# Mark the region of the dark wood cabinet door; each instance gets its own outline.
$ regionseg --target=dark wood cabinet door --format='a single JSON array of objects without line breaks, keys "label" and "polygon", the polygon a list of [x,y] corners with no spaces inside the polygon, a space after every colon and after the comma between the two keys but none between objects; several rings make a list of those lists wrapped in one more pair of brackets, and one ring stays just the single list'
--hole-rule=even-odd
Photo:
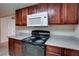
[{"label": "dark wood cabinet door", "polygon": [[58,47],[50,46],[48,45],[46,48],[46,56],[58,56],[62,55],[62,50],[61,52],[62,49]]},{"label": "dark wood cabinet door", "polygon": [[22,24],[22,10],[20,9],[18,10],[16,10],[16,26],[21,26]]},{"label": "dark wood cabinet door", "polygon": [[28,12],[28,8],[23,8],[22,11],[22,20],[21,21],[23,26],[26,26],[27,24],[27,18]]},{"label": "dark wood cabinet door", "polygon": [[19,40],[15,40],[14,43],[14,50],[15,54],[13,55],[17,56],[21,56],[22,54],[22,42]]},{"label": "dark wood cabinet door", "polygon": [[79,2],[77,5],[78,10],[76,11],[78,11],[77,15],[78,23],[79,25]]},{"label": "dark wood cabinet door", "polygon": [[49,25],[54,24],[60,24],[61,23],[60,16],[60,4],[55,3],[51,3],[49,4],[48,5],[48,13],[49,21]]},{"label": "dark wood cabinet door", "polygon": [[21,41],[17,39],[9,38],[9,44],[8,42],[9,48],[9,55],[14,56],[21,56],[22,54],[22,42]]},{"label": "dark wood cabinet door", "polygon": [[24,8],[22,9],[16,10],[16,26],[26,26],[27,22],[28,9],[29,8]]},{"label": "dark wood cabinet door", "polygon": [[68,49],[64,49],[64,55],[67,56],[79,56],[79,51],[75,50]]},{"label": "dark wood cabinet door", "polygon": [[77,18],[77,4],[73,3],[64,3],[66,4],[62,4],[61,13],[61,18],[63,22],[63,24],[77,24],[78,23]]},{"label": "dark wood cabinet door", "polygon": [[41,3],[37,5],[37,13],[42,12],[43,12],[47,11],[48,5],[47,3]]},{"label": "dark wood cabinet door", "polygon": [[9,45],[9,55],[14,56],[14,40],[11,38],[9,38],[8,47]]},{"label": "dark wood cabinet door", "polygon": [[32,14],[37,13],[37,5],[32,6],[28,7],[28,14]]}]

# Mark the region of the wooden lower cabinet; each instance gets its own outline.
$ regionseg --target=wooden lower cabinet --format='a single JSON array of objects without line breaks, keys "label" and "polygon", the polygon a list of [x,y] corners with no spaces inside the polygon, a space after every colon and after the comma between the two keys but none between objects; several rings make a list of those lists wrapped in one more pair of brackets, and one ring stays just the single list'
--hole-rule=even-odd
[{"label": "wooden lower cabinet", "polygon": [[62,51],[61,48],[56,47],[52,46],[47,46],[46,49],[46,56],[61,56],[62,55]]},{"label": "wooden lower cabinet", "polygon": [[[75,50],[71,49],[63,48],[53,46],[47,45],[46,48],[46,56],[79,56],[79,50]],[[9,38],[9,43],[8,41],[9,47],[9,55],[12,56],[22,56],[22,42],[21,41],[17,39]]]},{"label": "wooden lower cabinet", "polygon": [[64,55],[67,56],[79,56],[79,51],[75,50],[68,49],[64,49]]},{"label": "wooden lower cabinet", "polygon": [[15,54],[13,55],[17,56],[21,56],[22,54],[22,42],[19,40],[15,40],[14,43],[14,52]]},{"label": "wooden lower cabinet", "polygon": [[9,38],[9,55],[12,56],[21,56],[22,54],[22,42],[19,40],[11,38]]},{"label": "wooden lower cabinet", "polygon": [[52,46],[47,45],[46,50],[46,56],[79,56],[79,50],[75,50],[71,49],[63,48]]},{"label": "wooden lower cabinet", "polygon": [[14,41],[13,39],[9,38],[8,47],[9,45],[9,55],[14,56],[14,47],[13,42],[14,44],[13,40]]}]

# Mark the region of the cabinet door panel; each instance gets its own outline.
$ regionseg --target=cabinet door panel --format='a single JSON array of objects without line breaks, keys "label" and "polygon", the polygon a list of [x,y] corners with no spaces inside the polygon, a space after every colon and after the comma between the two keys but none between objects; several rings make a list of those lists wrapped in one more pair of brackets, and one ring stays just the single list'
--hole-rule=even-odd
[{"label": "cabinet door panel", "polygon": [[19,20],[19,14],[18,16],[19,13],[20,12],[16,10],[16,25],[20,24],[19,23],[18,18]]},{"label": "cabinet door panel", "polygon": [[9,38],[9,44],[8,42],[9,46],[9,55],[14,56],[21,56],[22,54],[22,42],[21,41],[17,39]]},{"label": "cabinet door panel", "polygon": [[30,14],[37,13],[37,5],[32,6],[28,7],[28,13]]},{"label": "cabinet door panel", "polygon": [[60,24],[61,23],[60,16],[60,4],[52,3],[50,4],[48,4],[48,12],[49,20],[49,24]]},{"label": "cabinet door panel", "polygon": [[16,10],[16,26],[21,26],[22,16],[22,10],[20,9],[18,10]]},{"label": "cabinet door panel", "polygon": [[14,48],[15,56],[21,56],[22,54],[22,45],[21,41],[17,40],[15,40],[14,44]]},{"label": "cabinet door panel", "polygon": [[14,56],[14,49],[9,47],[9,54],[10,56]]},{"label": "cabinet door panel", "polygon": [[79,51],[69,49],[65,49],[64,51],[64,55],[67,56],[79,56]]},{"label": "cabinet door panel", "polygon": [[46,49],[47,52],[52,52],[57,54],[61,54],[61,48],[56,47],[52,46],[47,46]]},{"label": "cabinet door panel", "polygon": [[62,10],[61,8],[62,12],[61,10],[62,14],[61,12],[61,17],[63,21],[64,24],[77,24],[77,4],[73,3],[67,3],[62,5]]},{"label": "cabinet door panel", "polygon": [[47,11],[48,4],[44,3],[40,3],[42,4],[38,4],[37,7],[37,12],[40,13],[38,12],[43,12]]},{"label": "cabinet door panel", "polygon": [[28,13],[28,8],[24,8],[22,9],[16,10],[16,26],[26,26],[27,22],[26,24],[27,20],[26,22]]},{"label": "cabinet door panel", "polygon": [[28,12],[28,8],[23,8],[22,11],[22,21],[21,21],[23,26],[26,26],[27,24],[27,18]]},{"label": "cabinet door panel", "polygon": [[9,55],[14,56],[14,43],[13,39],[9,38],[8,47],[9,45]]},{"label": "cabinet door panel", "polygon": [[22,51],[21,47],[22,48],[20,45],[21,44],[15,43],[15,56],[21,56],[22,54],[21,50]]},{"label": "cabinet door panel", "polygon": [[77,10],[78,12],[77,16],[78,20],[78,25],[79,23],[79,2],[77,5],[78,10]]}]

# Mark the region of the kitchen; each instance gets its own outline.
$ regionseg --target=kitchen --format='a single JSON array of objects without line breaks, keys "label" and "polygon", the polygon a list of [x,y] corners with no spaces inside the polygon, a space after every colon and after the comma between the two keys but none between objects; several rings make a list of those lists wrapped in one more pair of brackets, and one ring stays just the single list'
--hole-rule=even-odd
[{"label": "kitchen", "polygon": [[[26,6],[19,8],[14,11],[15,13],[14,15],[7,17],[0,18],[1,19],[3,19],[0,22],[1,22],[0,26],[1,30],[0,28],[1,34],[0,33],[1,39],[1,41],[0,39],[1,44],[5,44],[5,42],[9,42],[7,43],[8,45],[8,54],[11,56],[79,56],[79,46],[78,48],[79,42],[79,24],[78,26],[79,22],[79,16],[78,18],[79,13],[78,8],[79,10],[79,4],[77,3],[47,3],[33,4],[29,3],[27,7]],[[45,40],[43,44],[44,44],[43,46],[39,47],[40,45],[35,44],[35,42],[37,43],[36,41],[32,42],[34,41],[30,42],[31,41],[25,42],[30,38],[32,41],[35,37],[36,38],[35,40],[39,39],[38,37],[40,37],[40,41],[43,38],[45,38]],[[2,33],[6,30],[3,30],[3,29],[8,26],[7,31],[5,31],[9,34],[4,36],[2,35],[7,33]],[[5,19],[9,20],[13,20],[11,21],[10,22],[5,20]],[[9,25],[6,25],[6,21],[7,23]],[[41,36],[45,36],[41,38],[40,36]],[[3,22],[4,22],[4,26],[3,27]],[[28,20],[31,19],[31,21]],[[15,25],[10,25],[13,24]],[[7,40],[2,40],[5,39]],[[4,18],[4,21],[3,20]],[[34,20],[36,21],[33,21]],[[14,23],[11,23],[12,22]],[[31,43],[28,43],[29,42]]]}]

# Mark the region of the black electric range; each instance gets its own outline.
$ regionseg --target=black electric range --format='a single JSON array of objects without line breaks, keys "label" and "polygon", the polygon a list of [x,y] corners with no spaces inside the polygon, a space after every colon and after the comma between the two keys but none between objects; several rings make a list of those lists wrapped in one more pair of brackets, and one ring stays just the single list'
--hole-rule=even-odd
[{"label": "black electric range", "polygon": [[40,45],[44,45],[44,44],[48,39],[50,36],[50,32],[49,31],[39,30],[33,30],[32,32],[32,36],[26,38],[22,40],[22,41],[27,43]]},{"label": "black electric range", "polygon": [[[50,36],[50,32],[49,31],[41,30],[33,30],[31,34],[33,35],[22,40],[23,44],[23,55],[32,56],[43,56],[44,55],[44,51],[45,43],[49,38]],[[31,50],[32,50],[32,51],[31,52]],[[25,51],[26,51],[26,52],[25,53]],[[34,53],[34,51],[35,51],[35,52]],[[37,51],[37,52],[36,53],[36,51]]]}]

